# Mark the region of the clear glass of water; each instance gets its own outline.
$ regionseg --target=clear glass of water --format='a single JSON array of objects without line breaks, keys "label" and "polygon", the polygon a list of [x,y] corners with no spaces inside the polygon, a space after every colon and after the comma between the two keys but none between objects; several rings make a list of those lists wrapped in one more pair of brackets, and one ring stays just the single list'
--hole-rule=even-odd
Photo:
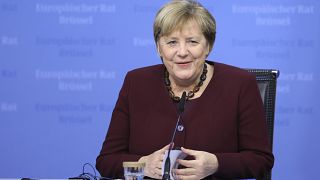
[{"label": "clear glass of water", "polygon": [[124,174],[125,180],[143,180],[144,176],[144,171],[145,163],[137,162],[123,162]]}]

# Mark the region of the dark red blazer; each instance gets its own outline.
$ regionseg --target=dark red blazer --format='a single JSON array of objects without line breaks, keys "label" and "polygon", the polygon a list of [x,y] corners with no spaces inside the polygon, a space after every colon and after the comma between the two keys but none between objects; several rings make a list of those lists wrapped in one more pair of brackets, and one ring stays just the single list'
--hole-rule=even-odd
[{"label": "dark red blazer", "polygon": [[[183,131],[177,133],[174,142],[176,146],[214,153],[217,157],[219,165],[218,171],[213,175],[206,178],[211,179],[240,178],[258,178],[273,166],[274,158],[269,146],[263,106],[255,78],[245,70],[219,63],[207,62],[214,65],[214,75],[201,97],[187,102],[182,117],[182,122],[185,127]],[[134,70],[127,74],[114,109],[106,138],[96,162],[96,167],[102,176],[118,178],[123,176],[122,161],[137,161],[141,156],[148,155],[160,149],[169,143],[178,117],[177,106],[170,98],[164,84],[164,65],[156,65]]]}]

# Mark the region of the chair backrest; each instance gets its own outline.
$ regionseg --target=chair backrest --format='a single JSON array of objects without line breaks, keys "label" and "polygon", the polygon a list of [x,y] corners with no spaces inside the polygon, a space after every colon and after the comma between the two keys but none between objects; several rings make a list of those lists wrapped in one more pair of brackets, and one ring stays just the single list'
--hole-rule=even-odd
[{"label": "chair backrest", "polygon": [[[261,97],[264,105],[265,114],[267,123],[267,127],[271,149],[272,151],[273,145],[273,141],[274,121],[275,106],[276,94],[276,89],[277,79],[281,73],[277,70],[269,69],[246,69],[247,71],[255,74],[258,85],[260,92]],[[271,171],[265,175],[264,180],[271,180]]]}]

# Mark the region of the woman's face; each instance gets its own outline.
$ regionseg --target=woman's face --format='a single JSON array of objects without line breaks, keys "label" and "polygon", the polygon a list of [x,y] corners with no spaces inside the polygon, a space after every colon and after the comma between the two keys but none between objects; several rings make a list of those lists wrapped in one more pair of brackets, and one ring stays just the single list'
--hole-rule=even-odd
[{"label": "woman's face", "polygon": [[209,53],[209,46],[203,34],[195,21],[191,21],[182,26],[181,30],[177,30],[166,36],[162,36],[157,43],[159,53],[163,60],[163,62],[167,69],[169,73],[172,80],[183,85],[190,85],[195,83],[202,72],[203,67],[206,58]]}]

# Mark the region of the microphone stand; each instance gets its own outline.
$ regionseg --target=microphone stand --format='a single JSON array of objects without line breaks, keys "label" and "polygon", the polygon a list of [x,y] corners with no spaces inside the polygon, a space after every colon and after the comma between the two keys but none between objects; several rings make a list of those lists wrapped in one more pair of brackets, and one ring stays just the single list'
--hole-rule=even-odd
[{"label": "microphone stand", "polygon": [[173,142],[176,134],[177,128],[179,124],[182,113],[183,113],[186,100],[186,92],[184,91],[180,100],[178,107],[179,114],[178,119],[176,123],[176,125],[173,133],[169,147],[169,148],[165,162],[164,170],[164,174],[162,180],[170,180],[170,174],[171,164],[170,157],[170,153],[173,147]]}]

